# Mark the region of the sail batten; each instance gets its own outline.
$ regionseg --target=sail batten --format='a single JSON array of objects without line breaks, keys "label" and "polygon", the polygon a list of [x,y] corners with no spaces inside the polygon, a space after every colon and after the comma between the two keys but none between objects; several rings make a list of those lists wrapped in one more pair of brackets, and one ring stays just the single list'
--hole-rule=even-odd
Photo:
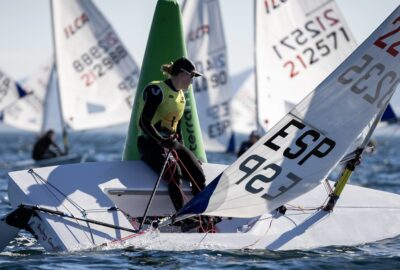
[{"label": "sail batten", "polygon": [[[213,188],[208,188],[199,194],[181,211],[188,215],[191,209],[206,209],[201,214],[238,217],[253,217],[269,212],[316,187],[340,161],[370,122],[387,106],[392,95],[400,83],[399,56],[391,47],[399,40],[400,34],[393,31],[400,22],[400,7],[398,7],[365,42],[361,45],[312,92],[299,103],[263,137],[235,162],[224,171],[216,183],[212,182]],[[379,46],[383,39],[387,42],[387,46]],[[203,203],[201,207],[195,205]],[[388,35],[393,36],[387,39]]]}]

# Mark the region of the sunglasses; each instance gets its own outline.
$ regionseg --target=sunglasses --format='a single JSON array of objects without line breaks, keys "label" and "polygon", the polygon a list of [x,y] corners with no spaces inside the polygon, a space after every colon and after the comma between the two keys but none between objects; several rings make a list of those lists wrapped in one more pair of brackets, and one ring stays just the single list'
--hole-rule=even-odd
[{"label": "sunglasses", "polygon": [[195,74],[186,70],[182,68],[180,70],[184,72],[189,75],[190,75],[191,78],[195,77]]}]

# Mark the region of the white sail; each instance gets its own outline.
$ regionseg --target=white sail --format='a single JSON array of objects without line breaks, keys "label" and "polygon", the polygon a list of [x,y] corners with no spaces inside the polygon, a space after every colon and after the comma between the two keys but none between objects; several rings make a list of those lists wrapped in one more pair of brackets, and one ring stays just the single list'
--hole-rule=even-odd
[{"label": "white sail", "polygon": [[18,100],[26,95],[27,93],[20,85],[13,80],[6,74],[2,71],[0,69],[0,114],[6,108],[10,106]]},{"label": "white sail", "polygon": [[231,102],[232,116],[233,117],[232,126],[235,134],[246,134],[246,136],[252,131],[257,129],[257,127],[255,119],[256,115],[255,100],[255,82],[254,69],[250,69],[233,76],[232,76],[231,80],[234,91],[234,97]]},{"label": "white sail", "polygon": [[399,50],[398,45],[400,37],[400,7],[398,7],[364,43],[359,47],[311,93],[296,106],[288,114],[251,148],[227,169],[181,210],[180,214],[204,213],[208,215],[243,217],[255,216],[268,212],[316,187],[338,163],[362,131],[379,112],[385,109],[389,101],[400,82]]},{"label": "white sail", "polygon": [[111,26],[91,1],[87,0],[71,0],[67,1],[52,1],[53,26],[60,97],[63,117],[66,124],[74,130],[80,130],[104,127],[128,122],[131,114],[132,98],[136,89],[139,71],[138,67]]},{"label": "white sail", "polygon": [[218,0],[201,0],[197,1],[185,1],[183,8],[183,21],[185,30],[186,42],[189,58],[196,64],[196,69],[206,76],[194,79],[193,88],[195,94],[199,118],[202,126],[202,136],[206,150],[211,151],[227,151],[232,135],[232,129],[230,104],[231,94],[227,58],[227,51],[225,41],[220,9]]},{"label": "white sail", "polygon": [[45,64],[41,66],[39,70],[29,78],[23,85],[24,89],[32,93],[31,94],[19,100],[9,107],[4,112],[4,123],[10,126],[24,130],[38,133],[42,131],[43,123],[45,100],[52,70],[54,65],[54,61],[53,58]]},{"label": "white sail", "polygon": [[335,1],[329,0],[261,1],[255,0],[255,22],[256,78],[258,97],[259,122],[266,131],[273,126],[301,100],[311,91],[355,49],[356,43]]}]

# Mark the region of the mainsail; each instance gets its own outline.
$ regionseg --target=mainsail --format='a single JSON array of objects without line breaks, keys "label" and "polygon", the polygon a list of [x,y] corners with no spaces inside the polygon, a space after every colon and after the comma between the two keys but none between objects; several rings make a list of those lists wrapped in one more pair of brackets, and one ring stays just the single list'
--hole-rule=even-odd
[{"label": "mainsail", "polygon": [[400,5],[378,28],[365,42],[361,45],[311,93],[298,104],[262,138],[242,156],[228,168],[180,211],[179,215],[203,214],[212,215],[242,217],[252,217],[271,211],[317,186],[339,162],[366,126],[385,108],[400,82],[399,54],[400,26]]},{"label": "mainsail", "polygon": [[74,130],[90,129],[120,124],[128,122],[131,113],[132,99],[135,92],[139,73],[139,68],[128,52],[111,26],[91,1],[87,0],[72,0],[68,1],[52,1],[54,42],[56,53],[56,61],[62,112],[65,123]]},{"label": "mainsail", "polygon": [[300,101],[311,91],[347,57],[356,47],[355,41],[335,1],[329,0],[303,0],[274,2],[274,1],[255,1],[255,54],[257,103],[259,122],[262,128],[267,130],[273,126]]},{"label": "mainsail", "polygon": [[231,91],[229,79],[227,52],[219,4],[219,0],[201,0],[197,1],[185,1],[183,5],[183,22],[185,30],[185,36],[188,54],[190,59],[194,62],[196,69],[206,76],[197,78],[193,82],[193,89],[195,94],[198,113],[202,129],[202,136],[206,150],[211,151],[224,151],[228,150],[232,135],[230,102],[231,96]]},{"label": "mainsail", "polygon": [[14,81],[7,75],[2,71],[0,69],[0,112],[11,105],[19,99],[25,96],[27,93],[19,84]]},{"label": "mainsail", "polygon": [[24,130],[38,133],[43,130],[44,120],[45,102],[51,74],[54,64],[53,58],[41,67],[36,73],[29,77],[27,81],[23,85],[24,89],[27,89],[31,94],[19,100],[5,110],[3,120],[5,124]]}]

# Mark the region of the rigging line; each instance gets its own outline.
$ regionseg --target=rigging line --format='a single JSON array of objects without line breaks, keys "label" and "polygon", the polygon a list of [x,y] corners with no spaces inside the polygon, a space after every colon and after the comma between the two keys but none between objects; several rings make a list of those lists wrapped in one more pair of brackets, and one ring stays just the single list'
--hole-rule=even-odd
[{"label": "rigging line", "polygon": [[284,215],[285,218],[291,222],[292,222],[295,227],[296,227],[299,225],[297,224],[296,223],[293,219],[288,216]]},{"label": "rigging line", "polygon": [[[48,185],[58,192],[59,193],[69,202],[79,210],[83,216],[86,216],[86,210],[78,204],[68,197],[68,196],[55,186],[49,182],[32,169],[29,169],[28,172],[29,173],[36,176],[41,181],[46,185]],[[61,204],[61,200],[59,199],[55,196],[59,201]]]},{"label": "rigging line", "polygon": [[96,220],[86,218],[82,218],[76,217],[73,215],[57,210],[55,210],[35,205],[25,204],[21,204],[20,207],[24,207],[28,209],[30,209],[34,211],[38,211],[47,213],[55,215],[62,217],[67,218],[83,221],[102,226],[106,227],[125,231],[130,232],[137,233],[138,231],[133,229],[127,228],[112,224]]},{"label": "rigging line", "polygon": [[[47,182],[42,179],[37,173],[34,173],[33,169],[28,170],[28,173],[31,173],[33,178],[34,178],[35,182],[38,183],[42,182],[44,186],[45,189],[61,204],[62,204],[62,202],[60,198],[51,190],[47,184]],[[29,171],[33,170],[32,171],[32,172]],[[68,208],[67,209],[69,212]],[[38,181],[39,180],[41,181]]]},{"label": "rigging line", "polygon": [[199,241],[198,246],[198,248],[203,241],[208,235],[209,234],[209,230],[207,230],[205,234],[201,240]]},{"label": "rigging line", "polygon": [[[267,229],[263,235],[258,239],[251,244],[248,245],[242,248],[248,248],[255,245],[256,244],[262,239],[266,236],[270,229],[271,229],[273,221],[278,215],[278,212],[276,212],[274,216],[271,219],[268,227],[267,228]],[[255,225],[254,223],[253,227]]]},{"label": "rigging line", "polygon": [[[212,223],[214,221],[211,221],[212,224],[211,228],[207,230],[204,236],[200,241],[198,244],[198,247],[208,235],[211,232],[216,232],[215,224]],[[201,218],[199,217],[200,224],[200,228],[203,229],[201,224],[202,224]],[[207,225],[209,225],[208,223]]]},{"label": "rigging line", "polygon": [[[72,211],[65,205],[64,204],[49,187],[49,186],[54,188],[57,191],[69,201],[72,205],[76,207],[81,214],[85,217],[87,216],[85,212],[84,213],[80,210],[78,209],[79,205],[76,206],[72,200],[70,202],[70,199],[57,188],[43,178],[32,169],[27,170],[32,176],[35,180],[38,179],[43,183],[45,187],[51,195],[53,195],[56,200],[68,211],[71,216],[73,216]],[[79,223],[79,222],[75,217],[76,222],[81,229],[81,230],[87,238],[90,242],[90,240],[94,241],[91,229],[89,225],[90,224],[86,224],[88,225],[91,236],[91,240],[85,231],[83,225]],[[86,211],[83,209],[82,207],[83,211]]]},{"label": "rigging line", "polygon": [[[58,198],[54,192],[53,193],[49,187],[49,186],[53,188],[63,196],[75,207],[76,207],[83,217],[87,216],[86,210],[79,206],[79,205],[69,198],[62,192],[56,187],[47,181],[32,169],[28,170],[28,173],[31,173],[34,178],[39,180],[43,182],[46,188],[49,192],[49,193],[53,195],[65,209],[69,212],[71,216],[73,216],[72,211]],[[91,228],[88,222],[85,222],[88,224],[86,224],[89,229],[90,237],[87,234],[84,229],[86,227],[80,223],[75,217],[76,222],[81,229],[81,230],[87,238],[90,242],[90,239],[94,244],[94,240]]]},{"label": "rigging line", "polygon": [[324,182],[324,186],[325,190],[327,193],[327,195],[331,194],[333,191],[333,190],[330,184],[328,179],[326,178]]},{"label": "rigging line", "polygon": [[[37,183],[39,182],[36,180],[40,180],[43,184],[45,188],[55,199],[57,201],[71,214],[73,213],[68,209],[68,207],[64,205],[61,199],[50,189],[48,185],[52,186],[49,183],[43,179],[40,175],[33,171],[33,170],[34,169],[32,169],[28,170],[28,173],[31,173],[33,178],[34,178]],[[62,194],[64,197],[66,196]],[[32,170],[32,172],[30,172],[31,170]]]},{"label": "rigging line", "polygon": [[88,213],[92,213],[107,212],[116,211],[120,211],[122,212],[119,208],[115,207],[110,207],[112,208],[105,209],[101,208],[93,209],[87,209],[85,210],[87,214]]},{"label": "rigging line", "polygon": [[394,206],[337,206],[337,208],[352,209],[387,209],[400,210],[400,207]]},{"label": "rigging line", "polygon": [[306,208],[307,207],[296,206],[288,204],[285,204],[290,206],[286,208],[288,209],[286,210],[295,211],[300,211],[304,214],[308,214],[305,212],[309,212],[319,210],[323,208],[323,206],[314,207],[310,207]]}]

